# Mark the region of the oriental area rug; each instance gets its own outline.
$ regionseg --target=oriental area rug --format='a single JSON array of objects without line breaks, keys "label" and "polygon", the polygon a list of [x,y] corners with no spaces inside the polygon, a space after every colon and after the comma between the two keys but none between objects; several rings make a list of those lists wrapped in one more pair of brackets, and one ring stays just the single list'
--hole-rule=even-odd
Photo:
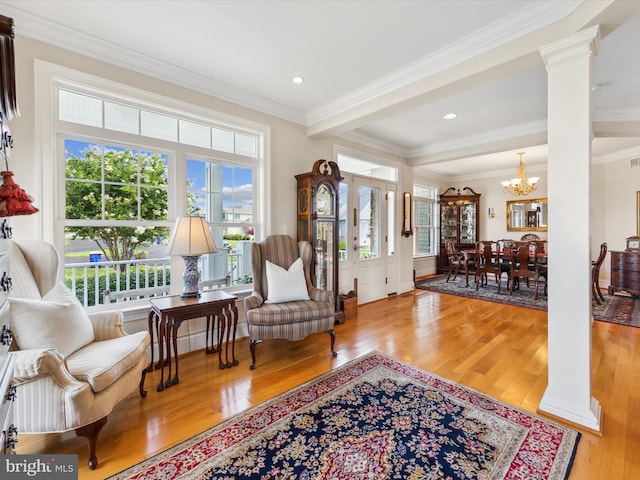
[{"label": "oriental area rug", "polygon": [[[519,290],[515,290],[511,296],[505,285],[507,280],[503,277],[500,294],[498,293],[497,282],[489,281],[488,285],[479,287],[476,292],[475,281],[471,278],[467,287],[464,275],[459,275],[454,281],[452,276],[450,281],[446,283],[446,274],[416,281],[415,288],[430,291],[449,294],[482,300],[540,310],[547,310],[547,298],[542,292],[543,287],[539,286],[538,299],[534,298],[535,289],[533,283],[528,287],[521,283]],[[592,306],[593,319],[597,320],[631,326],[640,327],[640,299],[624,295],[610,295],[602,293],[605,300],[600,306],[593,301]]]},{"label": "oriental area rug", "polygon": [[110,478],[114,480],[133,479],[350,479],[354,480],[389,479],[567,479],[580,437],[578,432],[506,404],[377,352],[372,352],[232,418],[209,430]]}]

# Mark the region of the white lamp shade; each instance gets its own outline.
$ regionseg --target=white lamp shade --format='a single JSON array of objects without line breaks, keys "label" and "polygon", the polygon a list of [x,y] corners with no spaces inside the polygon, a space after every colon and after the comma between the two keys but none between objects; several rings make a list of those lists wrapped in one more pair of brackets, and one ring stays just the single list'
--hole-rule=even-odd
[{"label": "white lamp shade", "polygon": [[168,248],[171,255],[190,256],[197,256],[209,253],[216,253],[217,249],[207,223],[204,217],[178,217],[174,226],[169,242]]}]

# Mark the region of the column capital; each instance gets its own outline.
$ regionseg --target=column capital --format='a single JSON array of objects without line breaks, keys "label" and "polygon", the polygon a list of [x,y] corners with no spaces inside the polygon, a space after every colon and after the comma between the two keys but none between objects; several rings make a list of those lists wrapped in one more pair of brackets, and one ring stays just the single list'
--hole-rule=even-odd
[{"label": "column capital", "polygon": [[549,67],[574,60],[585,56],[598,55],[600,47],[600,29],[599,24],[591,27],[552,43],[539,48],[540,54],[544,61],[546,66]]}]

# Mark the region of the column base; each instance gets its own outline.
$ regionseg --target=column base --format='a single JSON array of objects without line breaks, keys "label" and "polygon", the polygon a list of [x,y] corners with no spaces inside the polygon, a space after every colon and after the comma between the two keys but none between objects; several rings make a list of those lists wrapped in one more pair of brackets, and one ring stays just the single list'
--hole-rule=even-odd
[{"label": "column base", "polygon": [[562,423],[569,424],[581,429],[586,429],[590,432],[603,437],[602,425],[603,427],[603,413],[600,405],[597,399],[591,396],[590,409],[583,411],[578,411],[574,408],[568,408],[571,406],[564,404],[554,403],[546,398],[546,392],[538,407],[537,412],[542,415],[547,416]]}]

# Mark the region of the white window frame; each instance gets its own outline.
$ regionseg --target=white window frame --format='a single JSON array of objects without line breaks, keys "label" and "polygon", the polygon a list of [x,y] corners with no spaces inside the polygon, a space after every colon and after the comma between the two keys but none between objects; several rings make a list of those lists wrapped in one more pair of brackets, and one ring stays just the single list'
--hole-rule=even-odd
[{"label": "white window frame", "polygon": [[[437,233],[438,225],[437,214],[438,216],[437,208],[438,188],[433,186],[418,184],[413,184],[413,209],[415,217],[414,220],[414,229],[415,227],[413,246],[413,258],[422,258],[437,255]],[[417,253],[418,236],[418,203],[426,203],[431,205],[432,217],[432,225],[428,229],[431,240],[432,251],[425,253]],[[416,188],[421,188],[433,190],[433,198],[419,196],[416,192]]]},{"label": "white window frame", "polygon": [[[177,181],[186,178],[186,158],[206,158],[224,162],[237,160],[238,155],[169,142],[115,131],[58,121],[58,88],[64,88],[126,104],[132,104],[161,113],[163,109],[167,113],[190,120],[229,126],[235,130],[243,130],[257,135],[258,139],[254,186],[254,211],[255,239],[259,240],[268,234],[267,227],[270,223],[271,200],[270,183],[270,130],[269,126],[136,88],[40,60],[35,60],[35,82],[34,97],[36,125],[35,133],[38,183],[42,192],[40,222],[38,237],[53,244],[60,252],[64,251],[65,203],[65,170],[64,151],[60,152],[63,137],[68,136],[74,138],[83,137],[90,141],[109,142],[119,145],[139,146],[144,148],[144,143],[148,143],[149,150],[169,152],[169,177],[175,179],[169,193],[169,212],[166,226],[171,227],[176,216],[181,215],[186,211],[186,181]],[[61,263],[60,276],[64,267]]]}]

